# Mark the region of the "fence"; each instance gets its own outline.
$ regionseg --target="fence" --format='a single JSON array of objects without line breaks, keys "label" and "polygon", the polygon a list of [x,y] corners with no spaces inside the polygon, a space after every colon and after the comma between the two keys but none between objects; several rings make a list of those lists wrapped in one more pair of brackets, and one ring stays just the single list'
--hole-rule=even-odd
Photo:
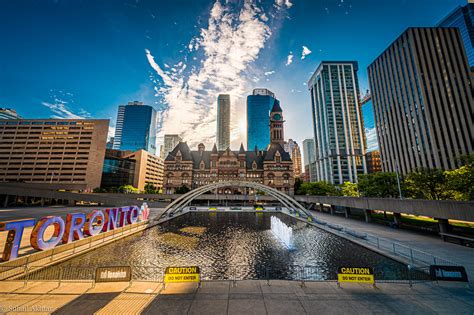
[{"label": "fence", "polygon": [[[330,272],[318,266],[304,265],[306,266],[294,265],[284,266],[284,270],[270,266],[262,265],[238,265],[228,268],[222,272],[216,272],[216,266],[200,266],[200,282],[223,281],[232,281],[235,285],[238,281],[249,280],[265,280],[268,282],[272,280],[279,280],[298,281],[303,285],[307,282],[315,282],[328,281],[333,282],[337,281],[337,271],[334,270]],[[16,281],[23,281],[25,286],[32,281],[40,281],[57,282],[58,286],[65,282],[88,282],[95,286],[95,280],[96,270],[101,266],[55,266],[48,265],[46,266],[37,266],[23,267],[23,275],[16,278]],[[374,277],[376,283],[398,283],[407,284],[411,286],[415,283],[432,281],[428,268],[414,268],[410,267],[393,269],[378,266],[374,266]],[[131,268],[132,271],[131,282],[138,281],[150,281],[163,283],[165,267],[159,266],[144,266],[136,265]]]},{"label": "fence", "polygon": [[368,244],[397,256],[397,255],[405,259],[408,263],[419,266],[436,265],[444,265],[459,266],[459,264],[454,262],[414,248],[376,236],[371,234],[358,232],[345,227],[315,219],[314,222],[321,226],[325,230],[333,230],[332,233],[339,235],[346,234],[368,243]]},{"label": "fence", "polygon": [[146,228],[148,225],[148,221],[144,221],[134,224],[119,228],[67,244],[62,245],[49,250],[36,252],[19,258],[14,260],[5,262],[0,264],[0,280],[3,280],[20,276],[25,273],[27,267],[29,271],[33,268],[45,268],[46,266],[55,262],[64,260],[79,253],[85,252],[95,248],[99,247],[112,241],[135,233]]}]

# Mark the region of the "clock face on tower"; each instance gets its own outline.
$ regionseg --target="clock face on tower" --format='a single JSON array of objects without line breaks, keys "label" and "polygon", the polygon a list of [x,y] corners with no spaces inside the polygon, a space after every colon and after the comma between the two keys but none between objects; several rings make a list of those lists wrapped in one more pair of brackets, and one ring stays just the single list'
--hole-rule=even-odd
[{"label": "clock face on tower", "polygon": [[273,116],[273,120],[278,121],[282,119],[282,116],[279,114],[274,114]]}]

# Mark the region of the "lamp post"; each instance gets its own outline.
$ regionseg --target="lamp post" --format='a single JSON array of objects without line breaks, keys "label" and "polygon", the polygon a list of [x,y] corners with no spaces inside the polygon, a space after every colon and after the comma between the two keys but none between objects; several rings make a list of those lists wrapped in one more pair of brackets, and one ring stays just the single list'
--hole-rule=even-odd
[{"label": "lamp post", "polygon": [[399,193],[399,197],[402,201],[403,197],[402,194],[400,181],[399,174],[399,167],[398,160],[399,159],[395,158],[396,162],[396,172],[395,170],[397,180],[397,184]]}]

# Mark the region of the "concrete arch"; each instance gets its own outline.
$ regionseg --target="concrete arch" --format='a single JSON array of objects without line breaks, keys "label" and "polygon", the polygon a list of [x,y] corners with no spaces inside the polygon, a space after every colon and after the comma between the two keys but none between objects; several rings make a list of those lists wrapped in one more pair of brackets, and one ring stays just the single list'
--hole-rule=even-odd
[{"label": "concrete arch", "polygon": [[278,200],[283,206],[289,209],[293,209],[301,214],[311,217],[311,215],[301,204],[291,197],[271,187],[258,183],[246,181],[227,181],[225,182],[218,182],[199,187],[181,196],[168,205],[163,213],[159,218],[159,219],[167,215],[167,214],[176,212],[199,196],[215,189],[226,187],[243,187],[256,189],[264,192]]}]

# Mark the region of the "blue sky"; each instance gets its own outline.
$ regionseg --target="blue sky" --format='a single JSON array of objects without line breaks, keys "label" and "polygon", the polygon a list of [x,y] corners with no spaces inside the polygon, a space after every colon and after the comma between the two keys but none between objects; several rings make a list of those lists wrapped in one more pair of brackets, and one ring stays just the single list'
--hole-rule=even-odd
[{"label": "blue sky", "polygon": [[[23,117],[34,118],[59,117],[80,117],[109,118],[114,129],[117,105],[137,100],[153,105],[160,112],[161,130],[159,134],[180,132],[192,146],[203,140],[208,146],[214,141],[215,129],[216,98],[218,93],[230,93],[232,98],[232,146],[237,149],[240,142],[245,143],[245,97],[255,87],[266,87],[273,91],[281,101],[286,121],[285,136],[299,141],[312,136],[309,93],[305,84],[321,60],[355,60],[359,62],[360,90],[368,89],[366,68],[395,38],[409,26],[432,26],[457,6],[465,4],[464,0],[272,0],[265,1],[165,0],[81,1],[77,0],[37,1],[0,1],[0,42],[0,107],[15,108]],[[311,52],[302,59],[304,46]],[[289,64],[289,55],[294,56]]]}]

